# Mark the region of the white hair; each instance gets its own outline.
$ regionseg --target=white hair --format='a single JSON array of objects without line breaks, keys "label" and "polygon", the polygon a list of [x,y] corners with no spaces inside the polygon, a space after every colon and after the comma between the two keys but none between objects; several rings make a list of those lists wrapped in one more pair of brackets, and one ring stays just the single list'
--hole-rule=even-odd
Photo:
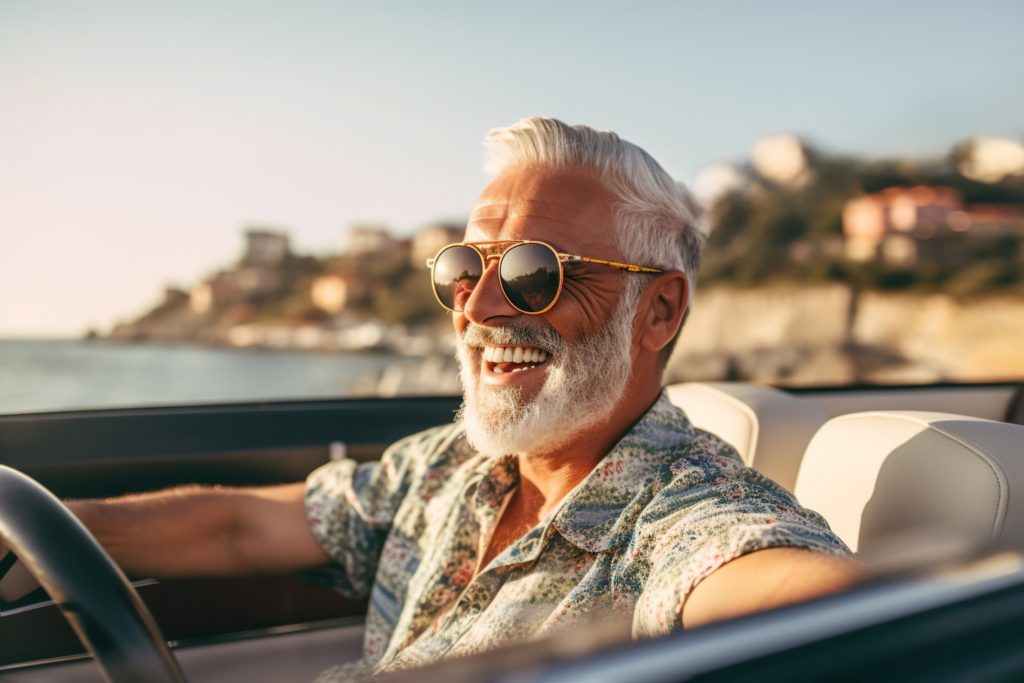
[{"label": "white hair", "polygon": [[556,119],[533,117],[523,119],[510,126],[492,130],[485,138],[485,171],[493,177],[514,166],[533,166],[550,168],[579,167],[597,170],[602,181],[617,198],[615,237],[625,259],[636,264],[681,271],[686,274],[692,296],[700,263],[703,235],[699,223],[702,219],[700,211],[685,187],[676,181],[644,150],[609,131],[598,131],[583,125],[570,126]]}]

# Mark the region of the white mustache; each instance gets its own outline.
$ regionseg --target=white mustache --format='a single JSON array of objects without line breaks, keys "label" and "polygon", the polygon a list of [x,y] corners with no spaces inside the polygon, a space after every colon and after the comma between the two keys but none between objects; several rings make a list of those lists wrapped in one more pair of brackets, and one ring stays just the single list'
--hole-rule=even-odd
[{"label": "white mustache", "polygon": [[552,355],[556,355],[568,347],[566,342],[552,327],[543,327],[539,328],[531,325],[517,325],[513,324],[496,327],[484,326],[470,323],[460,340],[461,343],[470,346],[500,345],[519,346],[531,346],[539,348]]}]

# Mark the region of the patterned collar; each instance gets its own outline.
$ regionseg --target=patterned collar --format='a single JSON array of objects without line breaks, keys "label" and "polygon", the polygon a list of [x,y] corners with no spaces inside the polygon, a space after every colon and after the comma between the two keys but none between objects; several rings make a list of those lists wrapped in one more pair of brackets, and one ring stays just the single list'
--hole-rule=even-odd
[{"label": "patterned collar", "polygon": [[[588,552],[601,552],[616,548],[626,543],[636,516],[646,503],[652,486],[656,481],[667,482],[673,477],[672,464],[678,457],[678,450],[692,441],[695,433],[684,413],[663,393],[649,410],[574,489],[567,494],[556,510],[525,536],[495,558],[495,566],[529,563],[536,560],[551,535],[556,532],[578,548]],[[475,493],[474,505],[478,515],[496,515],[506,494],[518,485],[518,467],[514,455],[487,460],[478,471],[482,479]]]}]

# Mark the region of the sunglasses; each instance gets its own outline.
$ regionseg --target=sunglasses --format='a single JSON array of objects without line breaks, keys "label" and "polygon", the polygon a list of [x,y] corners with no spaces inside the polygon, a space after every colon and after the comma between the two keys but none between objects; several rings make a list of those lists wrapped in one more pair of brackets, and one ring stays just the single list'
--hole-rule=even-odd
[{"label": "sunglasses", "polygon": [[435,296],[444,309],[454,312],[461,312],[491,260],[498,259],[498,278],[502,292],[511,306],[521,313],[532,315],[544,314],[554,306],[563,290],[565,264],[593,263],[629,272],[646,273],[661,273],[659,269],[562,253],[546,242],[531,240],[506,240],[499,241],[451,244],[442,248],[435,257],[425,262],[431,269],[432,285]]}]

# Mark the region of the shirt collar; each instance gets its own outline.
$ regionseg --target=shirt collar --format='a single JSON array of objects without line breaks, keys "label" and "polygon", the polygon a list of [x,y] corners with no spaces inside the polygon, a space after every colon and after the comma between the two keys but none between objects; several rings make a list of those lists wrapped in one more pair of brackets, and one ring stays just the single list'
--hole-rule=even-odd
[{"label": "shirt collar", "polygon": [[[632,528],[635,517],[647,502],[651,486],[658,481],[668,482],[672,477],[671,465],[679,456],[678,450],[693,440],[695,432],[683,411],[671,403],[663,391],[659,398],[643,416],[597,465],[581,483],[568,494],[553,518],[552,525],[567,541],[587,552],[602,552],[626,542],[625,537]],[[627,514],[627,508],[635,507],[634,514]]]},{"label": "shirt collar", "polygon": [[[630,504],[636,501],[636,513],[646,504],[650,486],[659,480],[669,481],[672,476],[671,465],[678,457],[678,449],[693,440],[695,433],[683,411],[671,403],[663,391],[657,400],[629,431],[576,487],[569,492],[547,522],[537,527],[499,556],[505,563],[531,561],[555,530],[575,546],[587,552],[602,552],[623,542],[624,535],[632,528],[635,515],[625,514]],[[519,483],[518,466],[514,455],[486,459],[474,468],[476,485],[469,492],[477,518],[483,529],[493,523],[505,496]]]}]

